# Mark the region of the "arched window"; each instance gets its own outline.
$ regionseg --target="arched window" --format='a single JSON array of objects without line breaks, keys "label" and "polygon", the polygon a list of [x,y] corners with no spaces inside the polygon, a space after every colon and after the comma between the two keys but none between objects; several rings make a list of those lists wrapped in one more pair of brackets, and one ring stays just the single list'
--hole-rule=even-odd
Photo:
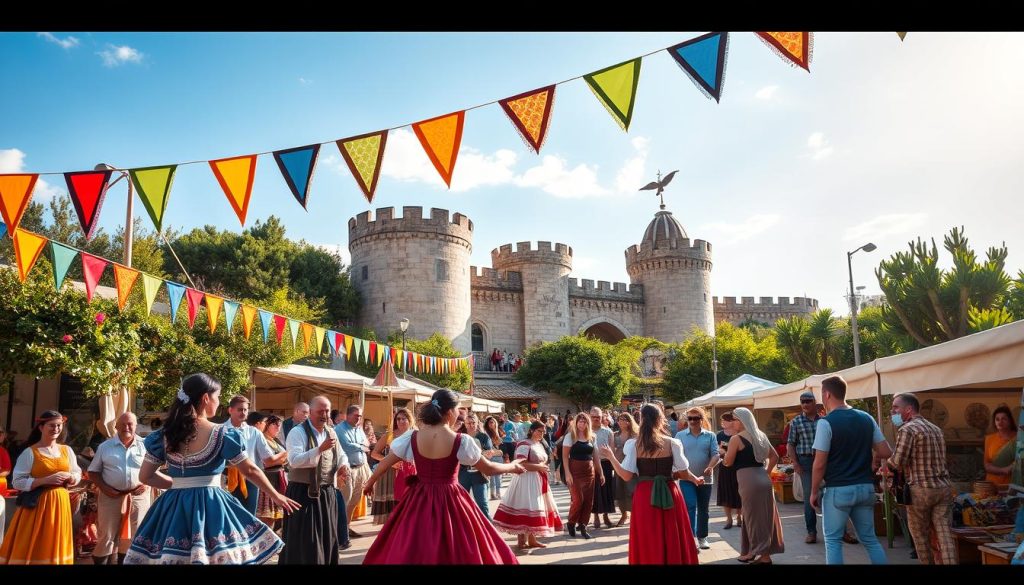
[{"label": "arched window", "polygon": [[473,323],[471,327],[471,335],[472,351],[484,351],[484,341],[482,328],[477,324]]}]

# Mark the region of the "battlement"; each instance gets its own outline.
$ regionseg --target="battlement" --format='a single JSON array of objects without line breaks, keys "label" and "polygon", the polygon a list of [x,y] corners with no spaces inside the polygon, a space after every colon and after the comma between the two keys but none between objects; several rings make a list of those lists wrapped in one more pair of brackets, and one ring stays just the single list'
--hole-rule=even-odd
[{"label": "battlement", "polygon": [[479,268],[475,266],[470,266],[470,274],[471,288],[502,289],[500,290],[522,291],[522,282],[521,273],[513,271],[501,271],[491,268]]},{"label": "battlement", "polygon": [[510,270],[522,264],[555,264],[571,269],[573,252],[571,247],[562,243],[555,243],[553,247],[551,241],[536,241],[536,247],[529,241],[517,242],[514,252],[511,244],[503,245],[491,251],[492,264],[496,270]]},{"label": "battlement", "polygon": [[638,284],[628,285],[620,282],[612,283],[605,281],[597,281],[596,288],[594,279],[582,279],[582,285],[578,278],[568,278],[568,285],[569,297],[579,297],[591,299],[634,302],[644,302],[643,286]]},{"label": "battlement", "polygon": [[805,308],[809,308],[813,311],[818,309],[818,300],[816,299],[801,297],[794,297],[791,303],[790,297],[779,297],[777,302],[773,301],[773,297],[760,297],[758,301],[755,301],[755,297],[740,297],[741,301],[737,302],[737,297],[720,297],[715,296],[714,301],[715,307],[742,308],[746,307],[755,310],[759,310]]},{"label": "battlement", "polygon": [[680,258],[702,260],[711,262],[712,248],[710,243],[700,239],[690,240],[686,238],[668,241],[668,246],[661,245],[657,248],[653,248],[649,242],[630,246],[624,251],[627,265],[652,259],[671,258]]},{"label": "battlement", "polygon": [[375,217],[372,211],[363,212],[350,219],[348,223],[350,247],[355,240],[372,235],[388,233],[397,234],[404,232],[414,232],[456,237],[471,242],[474,227],[472,221],[465,215],[458,213],[451,215],[448,209],[430,208],[429,217],[425,217],[423,207],[405,205],[402,209],[402,217],[395,217],[393,207],[377,208]]}]

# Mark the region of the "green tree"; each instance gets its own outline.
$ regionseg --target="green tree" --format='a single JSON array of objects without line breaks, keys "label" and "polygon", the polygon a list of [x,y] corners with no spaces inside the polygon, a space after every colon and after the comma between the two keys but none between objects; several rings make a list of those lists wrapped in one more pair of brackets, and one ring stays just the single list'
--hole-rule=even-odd
[{"label": "green tree", "polygon": [[552,392],[564,396],[581,409],[596,405],[602,407],[620,403],[622,396],[639,383],[633,371],[636,363],[633,355],[635,348],[628,351],[616,351],[615,347],[603,342],[582,336],[567,336],[555,342],[544,343],[527,351],[523,365],[515,375],[516,379],[540,390]]},{"label": "green tree", "polygon": [[289,278],[292,288],[308,298],[323,298],[327,320],[335,327],[357,315],[360,308],[360,298],[350,282],[348,272],[339,254],[321,249],[301,241],[298,251],[291,260]]},{"label": "green tree", "polygon": [[801,316],[779,319],[776,324],[777,345],[788,352],[795,364],[804,370],[813,373],[824,373],[846,366],[841,361],[842,352],[840,343],[844,322],[834,317],[831,310],[826,308],[814,312],[809,319]]}]

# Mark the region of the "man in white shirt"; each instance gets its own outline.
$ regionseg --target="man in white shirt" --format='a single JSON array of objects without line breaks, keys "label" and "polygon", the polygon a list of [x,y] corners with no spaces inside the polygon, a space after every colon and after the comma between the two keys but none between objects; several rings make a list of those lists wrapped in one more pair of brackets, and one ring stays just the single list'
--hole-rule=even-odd
[{"label": "man in white shirt", "polygon": [[[369,445],[368,440],[362,428],[362,408],[357,405],[350,405],[346,410],[345,419],[334,428],[341,446],[347,457],[351,470],[350,478],[340,488],[346,502],[346,518],[349,523],[354,520],[353,515],[362,495],[364,485],[371,475],[368,463]],[[359,538],[363,536],[348,527],[348,536],[352,538]]]},{"label": "man in white shirt", "polygon": [[88,469],[90,480],[100,489],[97,504],[97,542],[92,554],[94,564],[121,564],[140,523],[145,516],[150,505],[150,491],[139,479],[139,472],[146,453],[142,439],[136,435],[137,419],[133,413],[127,412],[119,417],[115,425],[116,435],[100,444]]},{"label": "man in white shirt", "polygon": [[[249,459],[259,466],[266,459],[274,455],[263,434],[256,428],[245,423],[249,410],[249,401],[245,396],[237,395],[230,400],[228,410],[230,418],[224,423],[225,427],[236,429],[241,436],[243,446]],[[255,515],[257,509],[259,490],[258,486],[244,478],[234,466],[226,468],[228,489],[242,504],[245,508]]]}]

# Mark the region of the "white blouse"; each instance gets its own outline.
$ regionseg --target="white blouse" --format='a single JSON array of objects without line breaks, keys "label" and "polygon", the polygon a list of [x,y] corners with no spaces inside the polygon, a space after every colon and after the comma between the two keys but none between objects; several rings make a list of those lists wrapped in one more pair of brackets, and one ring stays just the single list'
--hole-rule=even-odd
[{"label": "white blouse", "polygon": [[[12,474],[13,478],[11,485],[14,489],[21,491],[28,491],[32,489],[32,483],[36,478],[32,477],[31,472],[34,462],[34,451],[32,447],[28,447],[20,454],[18,458]],[[60,445],[69,459],[70,465],[70,472],[73,484],[78,484],[81,480],[82,472],[77,462],[76,457],[72,449],[66,445]]]},{"label": "white blouse", "polygon": [[[670,441],[673,460],[673,472],[684,471],[688,469],[688,461],[685,456],[682,443],[678,439],[665,437],[663,438]],[[636,439],[628,439],[623,447],[624,459],[621,464],[624,469],[635,474],[638,473],[637,464]]]},{"label": "white blouse", "polygon": [[[457,455],[460,464],[472,466],[478,462],[482,455],[481,447],[478,442],[468,435],[463,433]],[[414,432],[406,432],[405,434],[393,440],[390,446],[391,451],[400,458],[406,461],[414,461],[414,456],[411,442]]]}]

